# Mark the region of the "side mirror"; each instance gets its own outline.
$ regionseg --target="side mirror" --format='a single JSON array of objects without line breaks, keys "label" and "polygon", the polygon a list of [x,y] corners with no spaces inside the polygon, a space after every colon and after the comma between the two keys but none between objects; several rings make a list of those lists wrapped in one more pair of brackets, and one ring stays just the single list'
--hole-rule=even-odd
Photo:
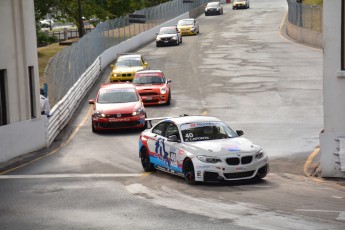
[{"label": "side mirror", "polygon": [[173,80],[169,79],[168,78],[167,83],[171,83],[172,81]]},{"label": "side mirror", "polygon": [[146,61],[143,65],[144,67],[148,67],[149,66],[147,62]]},{"label": "side mirror", "polygon": [[170,142],[179,142],[179,141],[176,135],[172,135],[170,136],[169,136],[167,140]]},{"label": "side mirror", "polygon": [[156,35],[158,35],[158,32],[156,32]]},{"label": "side mirror", "polygon": [[241,130],[236,130],[237,135],[240,136],[244,135],[244,132]]},{"label": "side mirror", "polygon": [[89,102],[89,104],[95,104],[95,100],[93,99],[91,99],[87,102]]},{"label": "side mirror", "polygon": [[114,65],[112,64],[111,63],[110,67],[114,68]]}]

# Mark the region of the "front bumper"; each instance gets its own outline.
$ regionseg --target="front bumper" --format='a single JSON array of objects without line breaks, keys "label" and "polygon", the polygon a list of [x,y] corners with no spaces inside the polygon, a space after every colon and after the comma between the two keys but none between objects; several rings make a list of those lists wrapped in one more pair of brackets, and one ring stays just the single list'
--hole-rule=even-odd
[{"label": "front bumper", "polygon": [[245,9],[249,7],[245,4],[235,4],[237,5],[233,5],[233,9]]},{"label": "front bumper", "polygon": [[145,127],[145,115],[142,114],[137,116],[118,118],[107,118],[97,117],[93,115],[92,118],[92,123],[93,127],[97,130],[110,130],[123,129],[136,128],[140,129]]},{"label": "front bumper", "polygon": [[146,105],[153,105],[166,104],[168,101],[168,95],[149,95],[145,96],[140,95],[145,106]]},{"label": "front bumper", "polygon": [[269,165],[267,156],[262,159],[258,160],[254,160],[254,162],[250,164],[242,165],[229,165],[223,162],[215,164],[204,163],[193,157],[193,162],[195,169],[195,180],[204,182],[227,181],[244,180],[256,178],[264,178],[269,171]]},{"label": "front bumper", "polygon": [[197,34],[197,30],[195,28],[194,30],[188,29],[179,29],[179,30],[182,36],[183,35],[196,35]]},{"label": "front bumper", "polygon": [[119,82],[132,81],[134,77],[135,73],[122,73],[117,75],[120,75],[118,76],[111,75],[110,78],[110,83]]},{"label": "front bumper", "polygon": [[218,10],[214,9],[215,10],[211,9],[206,11],[205,10],[205,15],[220,15],[220,12],[222,11]]},{"label": "front bumper", "polygon": [[177,44],[177,40],[173,39],[162,39],[160,40],[156,40],[156,45],[159,46],[171,45],[175,45]]}]

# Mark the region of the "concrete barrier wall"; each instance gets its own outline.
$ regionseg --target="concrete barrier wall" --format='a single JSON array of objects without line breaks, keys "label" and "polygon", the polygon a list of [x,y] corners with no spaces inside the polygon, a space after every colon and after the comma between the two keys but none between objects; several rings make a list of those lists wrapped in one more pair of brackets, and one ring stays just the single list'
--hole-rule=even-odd
[{"label": "concrete barrier wall", "polygon": [[36,119],[32,119],[24,121],[13,123],[10,125],[1,126],[0,137],[1,154],[0,155],[0,162],[4,162],[9,160],[20,155],[31,152],[41,149],[45,146],[45,140],[41,137],[45,136],[46,129],[44,120],[47,117],[43,116]]},{"label": "concrete barrier wall", "polygon": [[55,138],[68,123],[82,100],[86,94],[100,76],[101,71],[108,67],[108,65],[114,61],[119,53],[124,53],[133,51],[154,40],[159,29],[164,26],[168,26],[177,25],[178,20],[190,17],[188,12],[184,14],[138,35],[123,42],[104,51],[84,73],[63,98],[53,107],[51,111],[53,115],[49,120],[48,131],[46,137],[46,142],[47,146],[51,145]]},{"label": "concrete barrier wall", "polygon": [[323,33],[318,32],[307,29],[302,28],[292,24],[287,20],[286,25],[286,32],[288,36],[297,41],[314,47],[322,49],[323,47]]},{"label": "concrete barrier wall", "polygon": [[189,17],[189,12],[188,12],[184,14],[171,20],[144,32],[127,40],[123,42],[118,45],[112,47],[103,52],[100,56],[101,62],[101,70],[103,70],[111,63],[117,58],[117,54],[122,53],[130,52],[138,49],[144,45],[148,43],[153,41],[156,37],[156,32],[158,32],[161,27],[168,26],[172,26],[177,24],[177,23],[180,19],[184,19]]}]

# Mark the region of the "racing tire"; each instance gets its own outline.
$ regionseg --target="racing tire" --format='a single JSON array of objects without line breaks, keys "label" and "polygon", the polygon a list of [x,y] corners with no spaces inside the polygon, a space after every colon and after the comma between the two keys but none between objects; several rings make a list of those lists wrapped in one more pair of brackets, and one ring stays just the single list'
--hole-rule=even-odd
[{"label": "racing tire", "polygon": [[140,156],[141,160],[142,166],[145,172],[151,172],[155,171],[153,164],[150,161],[150,157],[148,151],[144,146],[141,150],[141,158]]},{"label": "racing tire", "polygon": [[98,133],[98,130],[95,128],[93,123],[91,123],[92,129],[93,134],[94,133]]},{"label": "racing tire", "polygon": [[169,91],[168,99],[166,103],[166,105],[170,105],[171,103],[171,93]]},{"label": "racing tire", "polygon": [[186,160],[183,165],[183,173],[184,177],[188,184],[193,185],[197,184],[197,182],[195,180],[195,172],[193,163],[191,159],[186,159]]}]

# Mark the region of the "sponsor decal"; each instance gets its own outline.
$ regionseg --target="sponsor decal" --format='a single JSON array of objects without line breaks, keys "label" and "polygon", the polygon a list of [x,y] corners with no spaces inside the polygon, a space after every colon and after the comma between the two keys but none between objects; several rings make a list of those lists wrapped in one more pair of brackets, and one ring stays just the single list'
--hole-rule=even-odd
[{"label": "sponsor decal", "polygon": [[223,146],[224,149],[231,152],[240,151],[240,149],[238,145],[225,145],[227,146]]}]

